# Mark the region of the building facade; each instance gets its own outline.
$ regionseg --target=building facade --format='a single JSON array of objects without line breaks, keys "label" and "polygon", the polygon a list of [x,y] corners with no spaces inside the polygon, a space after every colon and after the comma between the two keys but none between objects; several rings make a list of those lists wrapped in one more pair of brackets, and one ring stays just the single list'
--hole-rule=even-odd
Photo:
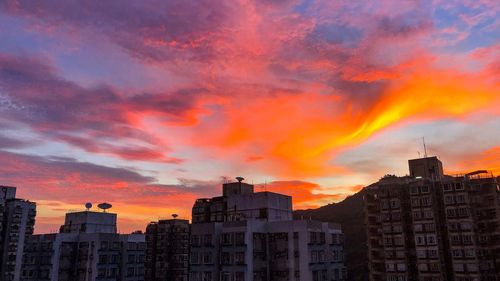
[{"label": "building facade", "polygon": [[24,252],[22,271],[20,280],[31,281],[95,281],[99,280],[106,281],[144,281],[145,235],[140,233],[126,234],[119,234],[116,230],[116,214],[103,212],[88,211],[66,213],[65,222],[61,227],[59,233],[34,235],[30,237],[26,244]]},{"label": "building facade", "polygon": [[34,228],[36,212],[36,204],[22,199],[15,198],[16,192],[16,187],[0,186],[0,280],[11,281],[20,279],[23,250],[26,241],[33,232]]},{"label": "building facade", "polygon": [[370,281],[401,281],[412,280],[435,281],[445,280],[468,281],[498,280],[500,273],[500,189],[496,178],[484,171],[457,176],[447,176],[443,174],[441,162],[435,157],[409,160],[410,176],[402,177],[386,176],[379,181],[367,187],[367,192],[364,198],[365,204]]},{"label": "building facade", "polygon": [[160,220],[157,222],[151,222],[146,229],[146,262],[145,266],[146,270],[145,281],[163,281],[167,280],[178,281],[188,281],[189,275],[189,241],[190,225],[188,220],[178,219]]},{"label": "building facade", "polygon": [[249,281],[294,280],[311,281],[344,280],[346,276],[344,267],[342,230],[339,225],[307,220],[292,220],[292,197],[271,192],[254,192],[253,186],[242,182],[242,178],[238,178],[238,182],[223,184],[223,196],[197,200],[193,207],[193,223],[191,227],[190,264],[190,281]]}]

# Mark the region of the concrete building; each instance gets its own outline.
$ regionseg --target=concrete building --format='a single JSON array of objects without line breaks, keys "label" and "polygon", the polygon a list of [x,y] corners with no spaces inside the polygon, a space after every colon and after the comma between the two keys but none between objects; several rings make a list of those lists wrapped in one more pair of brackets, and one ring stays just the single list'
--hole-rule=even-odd
[{"label": "concrete building", "polygon": [[116,214],[104,212],[87,211],[71,212],[66,214],[65,223],[60,228],[60,233],[32,235],[26,244],[23,259],[22,273],[20,280],[33,281],[93,281],[97,280],[114,281],[120,280],[127,281],[144,281],[145,237],[142,233],[120,234],[116,232]]},{"label": "concrete building", "polygon": [[156,222],[151,222],[146,229],[146,262],[145,266],[146,270],[146,281],[162,281],[166,280],[179,281],[187,281],[189,277],[189,239],[190,225],[188,220],[177,219],[175,215],[173,219],[163,220]]},{"label": "concrete building", "polygon": [[191,229],[190,268],[190,281],[210,281],[214,280],[229,281],[249,281],[294,280],[309,281],[344,280],[346,276],[343,261],[343,239],[340,225],[304,220],[292,221],[292,197],[271,192],[254,192],[253,186],[242,182],[243,178],[237,178],[238,182],[223,184],[223,196],[197,200],[193,207],[193,223]]},{"label": "concrete building", "polygon": [[500,190],[496,178],[484,171],[458,176],[447,176],[443,174],[441,162],[435,157],[409,160],[410,176],[399,177],[387,176],[367,187],[367,192],[364,198],[365,204],[370,281],[395,281],[418,280],[429,281],[448,280],[465,281],[496,280],[500,274]]},{"label": "concrete building", "polygon": [[451,263],[451,269],[454,279],[458,281],[483,280],[491,281],[500,279],[500,189],[498,180],[486,173],[472,173],[466,175],[448,178],[443,181],[440,186],[443,192],[444,202],[444,211],[446,224],[446,235],[443,239],[448,240]]},{"label": "concrete building", "polygon": [[21,272],[22,256],[24,245],[29,236],[33,233],[36,213],[36,207],[35,203],[20,199],[15,198],[16,192],[16,187],[0,186],[0,280],[8,281],[19,280]]}]

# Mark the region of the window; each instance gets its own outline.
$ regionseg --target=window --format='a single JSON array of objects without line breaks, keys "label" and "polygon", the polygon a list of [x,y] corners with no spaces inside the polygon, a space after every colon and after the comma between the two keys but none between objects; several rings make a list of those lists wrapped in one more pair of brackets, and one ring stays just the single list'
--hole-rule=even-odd
[{"label": "window", "polygon": [[192,246],[199,246],[200,244],[200,237],[197,235],[192,235],[191,238],[191,242]]},{"label": "window", "polygon": [[413,200],[412,198],[412,206],[418,207],[419,205],[420,207],[420,200],[418,198],[414,198]]},{"label": "window", "polygon": [[203,275],[203,281],[212,281],[212,272],[204,272]]},{"label": "window", "polygon": [[430,206],[432,202],[430,198],[428,197],[423,197],[421,200],[422,206]]},{"label": "window", "polygon": [[426,251],[424,250],[417,250],[417,258],[426,258]]},{"label": "window", "polygon": [[433,258],[439,257],[438,256],[438,251],[436,250],[429,250],[427,251],[428,257]]},{"label": "window", "polygon": [[415,232],[419,232],[423,231],[423,225],[421,224],[415,224],[414,226],[414,230]]},{"label": "window", "polygon": [[402,237],[395,237],[394,240],[394,245],[399,246],[405,245],[404,244],[404,242]]},{"label": "window", "polygon": [[465,257],[475,257],[475,251],[472,249],[465,249],[464,254]]},{"label": "window", "polygon": [[191,264],[196,264],[194,265],[200,264],[200,262],[199,253],[197,252],[191,252],[190,260]]},{"label": "window", "polygon": [[231,233],[223,233],[222,236],[222,244],[224,245],[228,245],[232,244],[232,237]]},{"label": "window", "polygon": [[444,184],[443,185],[443,189],[446,193],[446,191],[451,191],[452,188],[451,185],[452,184],[446,183]]},{"label": "window", "polygon": [[427,244],[430,245],[436,245],[436,236],[432,234],[433,235],[427,235]]},{"label": "window", "polygon": [[195,281],[201,281],[201,273],[199,272],[191,272],[190,275],[190,280]]},{"label": "window", "polygon": [[384,245],[392,245],[392,238],[390,237],[384,237]]},{"label": "window", "polygon": [[472,272],[477,272],[478,270],[477,264],[471,263],[466,265],[467,267],[467,271]]},{"label": "window", "polygon": [[464,188],[462,183],[455,183],[455,190],[463,190]]},{"label": "window", "polygon": [[418,270],[421,271],[428,271],[428,265],[425,263],[421,263],[419,264],[418,265]]},{"label": "window", "polygon": [[107,262],[107,256],[105,255],[99,255],[99,264],[106,264]]},{"label": "window", "polygon": [[469,215],[469,212],[467,208],[458,208],[457,211],[457,215],[461,217],[465,217]]},{"label": "window", "polygon": [[463,235],[462,237],[464,245],[465,244],[472,244],[472,236],[470,235]]},{"label": "window", "polygon": [[425,245],[425,237],[421,235],[417,235],[416,237],[415,235],[415,241],[416,245]]},{"label": "window", "polygon": [[135,272],[135,268],[133,267],[128,267],[127,270],[127,276],[130,277],[134,276]]},{"label": "window", "polygon": [[401,213],[399,212],[396,212],[392,213],[392,218],[394,221],[398,221],[401,220]]},{"label": "window", "polygon": [[455,209],[451,208],[447,209],[446,210],[447,217],[455,217]]},{"label": "window", "polygon": [[433,212],[429,210],[425,210],[427,211],[424,211],[424,217],[428,219],[431,218],[433,218]]},{"label": "window", "polygon": [[396,209],[400,207],[400,205],[399,200],[391,200],[390,202],[391,208]]},{"label": "window", "polygon": [[318,251],[318,261],[321,262],[325,262],[325,255],[324,251]]},{"label": "window", "polygon": [[213,264],[212,254],[211,252],[207,252],[203,254],[203,263],[206,264]]},{"label": "window", "polygon": [[383,229],[383,233],[391,233],[392,231],[392,229],[390,225],[385,225],[381,228]]},{"label": "window", "polygon": [[463,230],[471,230],[472,228],[472,224],[469,222],[464,222],[460,223],[460,228]]},{"label": "window", "polygon": [[221,261],[223,265],[230,265],[231,263],[231,257],[229,252],[222,252],[221,257]]},{"label": "window", "polygon": [[416,221],[417,220],[421,219],[421,212],[419,211],[414,211],[413,213],[413,217]]},{"label": "window", "polygon": [[234,277],[234,281],[242,281],[246,280],[244,278],[244,272],[235,272]]},{"label": "window", "polygon": [[267,219],[268,217],[268,209],[266,208],[260,208],[259,211],[259,217],[257,218],[262,219]]},{"label": "window", "polygon": [[396,232],[402,232],[402,226],[398,224],[399,225],[393,225],[393,231]]},{"label": "window", "polygon": [[405,251],[396,251],[396,258],[403,258],[405,257],[406,253]]},{"label": "window", "polygon": [[107,250],[108,248],[108,242],[106,241],[102,241],[100,244],[100,248],[103,250]]},{"label": "window", "polygon": [[324,232],[320,232],[319,234],[320,238],[320,244],[325,244],[326,242],[325,238],[325,234]]},{"label": "window", "polygon": [[102,278],[106,276],[106,269],[104,268],[99,268],[98,271],[98,277],[101,277]]},{"label": "window", "polygon": [[242,265],[240,264],[245,264],[245,253],[243,252],[236,252],[234,256],[235,264],[237,264]]},{"label": "window", "polygon": [[435,263],[430,263],[429,266],[429,270],[434,272],[438,272],[439,270],[439,264]]},{"label": "window", "polygon": [[207,246],[212,246],[212,235],[208,234],[207,234],[205,235],[204,236],[204,245]]},{"label": "window", "polygon": [[421,192],[424,193],[429,193],[429,187],[427,186],[422,186],[421,188]]},{"label": "window", "polygon": [[317,251],[311,251],[311,261],[312,263],[316,263],[318,260],[318,256]]},{"label": "window", "polygon": [[461,240],[460,235],[451,235],[451,244],[456,245],[460,244]]},{"label": "window", "polygon": [[433,223],[427,223],[429,224],[425,224],[425,227],[426,231],[435,231],[435,224]]},{"label": "window", "polygon": [[385,210],[386,209],[388,209],[389,205],[387,200],[381,200],[381,208]]},{"label": "window", "polygon": [[235,234],[235,244],[238,245],[245,245],[245,233],[243,232],[238,232],[236,233]]},{"label": "window", "polygon": [[309,243],[312,244],[316,244],[318,240],[317,237],[317,233],[315,232],[309,232]]},{"label": "window", "polygon": [[453,268],[455,272],[463,272],[464,270],[464,264],[458,263],[453,263]]}]

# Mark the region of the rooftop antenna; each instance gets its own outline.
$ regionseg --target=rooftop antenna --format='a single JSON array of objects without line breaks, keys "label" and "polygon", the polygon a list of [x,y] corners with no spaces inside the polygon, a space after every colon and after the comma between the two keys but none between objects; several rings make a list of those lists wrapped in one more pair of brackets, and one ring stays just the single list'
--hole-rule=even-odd
[{"label": "rooftop antenna", "polygon": [[240,177],[236,177],[236,180],[241,183],[244,179],[243,177],[239,176]]},{"label": "rooftop antenna", "polygon": [[417,150],[418,156],[418,158],[422,157],[419,155],[421,155],[419,150],[418,152]]},{"label": "rooftop antenna", "polygon": [[98,206],[98,208],[103,210],[104,213],[106,213],[106,210],[111,208],[113,206],[110,204],[105,202],[103,203],[98,204],[97,208]]},{"label": "rooftop antenna", "polygon": [[424,157],[427,158],[427,152],[426,148],[425,137],[422,137],[424,152]]},{"label": "rooftop antenna", "polygon": [[173,219],[176,219],[178,216],[178,214],[172,214]]},{"label": "rooftop antenna", "polygon": [[85,204],[86,211],[89,211],[92,207],[92,203],[88,202]]}]

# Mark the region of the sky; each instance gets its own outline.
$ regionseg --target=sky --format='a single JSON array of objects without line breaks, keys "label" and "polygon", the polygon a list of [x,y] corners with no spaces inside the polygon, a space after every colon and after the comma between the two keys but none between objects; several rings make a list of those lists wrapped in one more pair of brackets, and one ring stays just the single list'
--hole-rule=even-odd
[{"label": "sky", "polygon": [[386,174],[407,175],[407,160],[424,155],[423,142],[424,136],[428,155],[436,155],[443,161],[446,172],[453,175],[483,168],[500,175],[500,6],[495,0],[355,1],[307,0],[236,0],[52,1],[2,0],[0,7],[0,184],[16,186],[18,197],[37,202],[36,233],[56,232],[67,210],[83,210],[85,202],[110,202],[117,213],[121,233],[144,228],[148,222],[176,214],[189,219],[194,199],[220,195],[223,181],[242,175],[258,189],[293,195],[294,209],[313,208],[339,201]]}]

